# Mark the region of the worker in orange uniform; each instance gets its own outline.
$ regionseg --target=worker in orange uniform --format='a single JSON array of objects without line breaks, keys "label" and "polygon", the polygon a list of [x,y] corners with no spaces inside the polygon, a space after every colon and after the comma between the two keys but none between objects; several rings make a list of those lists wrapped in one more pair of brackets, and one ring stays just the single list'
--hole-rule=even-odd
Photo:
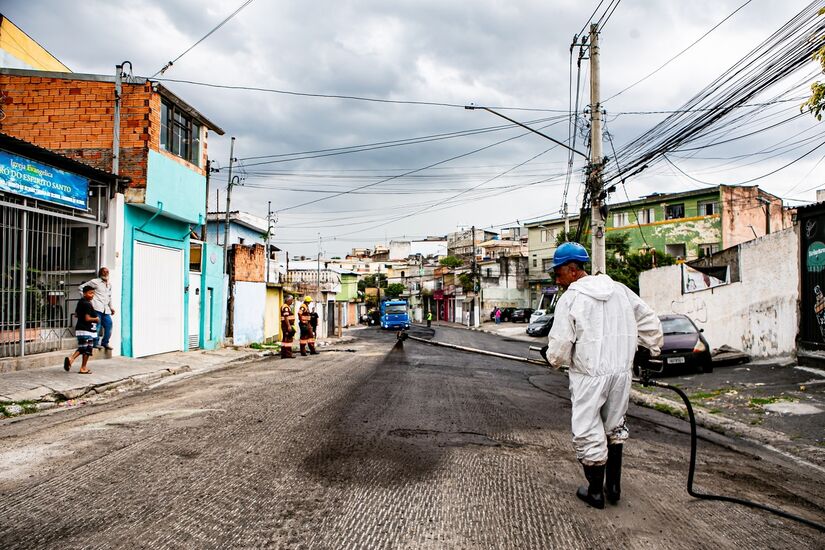
[{"label": "worker in orange uniform", "polygon": [[306,296],[298,312],[298,316],[300,332],[300,352],[302,356],[307,356],[306,348],[309,348],[309,353],[313,355],[319,354],[315,348],[315,334],[311,323],[312,315],[310,307],[312,300],[311,296]]},{"label": "worker in orange uniform", "polygon": [[285,359],[294,357],[292,348],[293,344],[293,339],[296,331],[294,326],[295,318],[292,309],[292,304],[294,300],[293,296],[287,294],[284,304],[281,309],[281,331],[282,335],[281,348],[281,358]]}]

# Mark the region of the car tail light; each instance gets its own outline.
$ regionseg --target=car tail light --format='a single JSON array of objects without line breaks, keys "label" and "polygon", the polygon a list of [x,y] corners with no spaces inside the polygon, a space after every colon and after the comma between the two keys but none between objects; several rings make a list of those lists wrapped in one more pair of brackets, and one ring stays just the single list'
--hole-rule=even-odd
[{"label": "car tail light", "polygon": [[695,353],[700,353],[705,352],[707,348],[703,341],[700,339],[698,339],[693,349],[694,354]]}]

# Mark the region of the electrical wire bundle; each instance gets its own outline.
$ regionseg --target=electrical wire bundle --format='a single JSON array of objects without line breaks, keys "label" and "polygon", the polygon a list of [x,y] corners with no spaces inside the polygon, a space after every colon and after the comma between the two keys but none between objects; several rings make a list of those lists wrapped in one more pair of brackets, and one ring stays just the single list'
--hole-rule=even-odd
[{"label": "electrical wire bundle", "polygon": [[[775,104],[787,102],[786,94],[797,91],[817,73],[812,73],[788,86],[782,82],[801,70],[809,69],[813,54],[822,47],[825,33],[825,18],[818,16],[821,1],[814,1],[764,41],[689,100],[679,109],[648,131],[620,149],[611,165],[605,170],[604,179],[605,184],[633,175],[667,158],[665,154],[678,150],[688,144],[706,142],[695,150],[719,144],[721,138],[744,122],[752,123],[755,116]],[[778,122],[746,134],[752,135],[791,121],[806,114],[797,112]],[[771,99],[748,108],[744,106],[762,94],[774,93]]]}]

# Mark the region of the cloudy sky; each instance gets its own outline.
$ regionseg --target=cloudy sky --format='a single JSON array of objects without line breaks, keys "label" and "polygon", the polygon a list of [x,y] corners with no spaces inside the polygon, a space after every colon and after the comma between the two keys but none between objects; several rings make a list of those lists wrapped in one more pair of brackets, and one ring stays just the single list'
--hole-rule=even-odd
[{"label": "cloudy sky", "polygon": [[[461,108],[468,103],[499,107],[510,117],[527,122],[559,140],[567,141],[570,94],[570,44],[599,4],[598,0],[433,1],[257,0],[179,60],[161,78],[202,83],[164,82],[167,86],[227,131],[225,136],[209,135],[209,155],[224,169],[213,177],[226,186],[230,136],[236,136],[236,153],[245,185],[233,192],[233,207],[266,217],[268,200],[277,214],[276,239],[293,253],[316,254],[320,234],[326,255],[344,254],[351,248],[398,238],[445,234],[459,226],[500,227],[540,217],[556,216],[562,207],[568,152],[535,134],[528,134],[487,112]],[[1,12],[76,72],[112,74],[118,61],[131,60],[135,75],[151,76],[187,49],[242,4],[242,0],[164,0],[96,1],[4,0]],[[753,0],[720,27],[651,78],[606,102],[607,128],[617,148],[644,133],[665,115],[634,113],[676,109],[808,4],[804,1]],[[656,69],[742,5],[745,0],[621,0],[601,33],[602,92],[607,98]],[[803,145],[763,157],[741,157],[797,136],[820,133],[813,118],[807,117],[743,141],[676,158],[684,172],[709,183],[732,183],[760,176],[789,162],[808,149]],[[793,204],[812,200],[823,170],[821,149],[758,183]],[[665,165],[632,180],[609,200],[619,202],[654,192],[694,189],[698,184]],[[573,212],[581,199],[582,160],[577,158],[567,199]],[[241,87],[398,101],[403,103],[296,95],[230,88]],[[580,113],[588,104],[588,60],[582,61]],[[778,118],[799,109],[790,102],[776,106]],[[583,149],[583,129],[577,137],[577,148]]]}]

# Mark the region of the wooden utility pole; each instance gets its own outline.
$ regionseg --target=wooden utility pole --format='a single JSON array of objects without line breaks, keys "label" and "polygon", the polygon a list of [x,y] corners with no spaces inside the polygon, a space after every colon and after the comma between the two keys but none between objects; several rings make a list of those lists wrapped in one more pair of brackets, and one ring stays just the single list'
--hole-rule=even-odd
[{"label": "wooden utility pole", "polygon": [[233,185],[232,172],[234,157],[234,149],[235,137],[232,137],[231,139],[227,189],[226,208],[224,228],[224,242],[223,246],[224,258],[224,273],[228,273],[227,269],[228,261],[229,224],[231,200],[231,193]]},{"label": "wooden utility pole", "polygon": [[602,174],[604,162],[602,148],[602,116],[600,102],[600,79],[598,25],[594,22],[590,27],[590,101],[591,123],[591,161],[588,182],[591,200],[592,270],[593,274],[606,273],[605,230],[605,221],[602,215],[603,194],[603,187]]},{"label": "wooden utility pole", "polygon": [[206,162],[205,179],[205,203],[204,222],[202,227],[201,235],[201,239],[205,244],[207,241],[208,224],[209,198],[209,189],[211,169],[211,162],[208,158]]}]

